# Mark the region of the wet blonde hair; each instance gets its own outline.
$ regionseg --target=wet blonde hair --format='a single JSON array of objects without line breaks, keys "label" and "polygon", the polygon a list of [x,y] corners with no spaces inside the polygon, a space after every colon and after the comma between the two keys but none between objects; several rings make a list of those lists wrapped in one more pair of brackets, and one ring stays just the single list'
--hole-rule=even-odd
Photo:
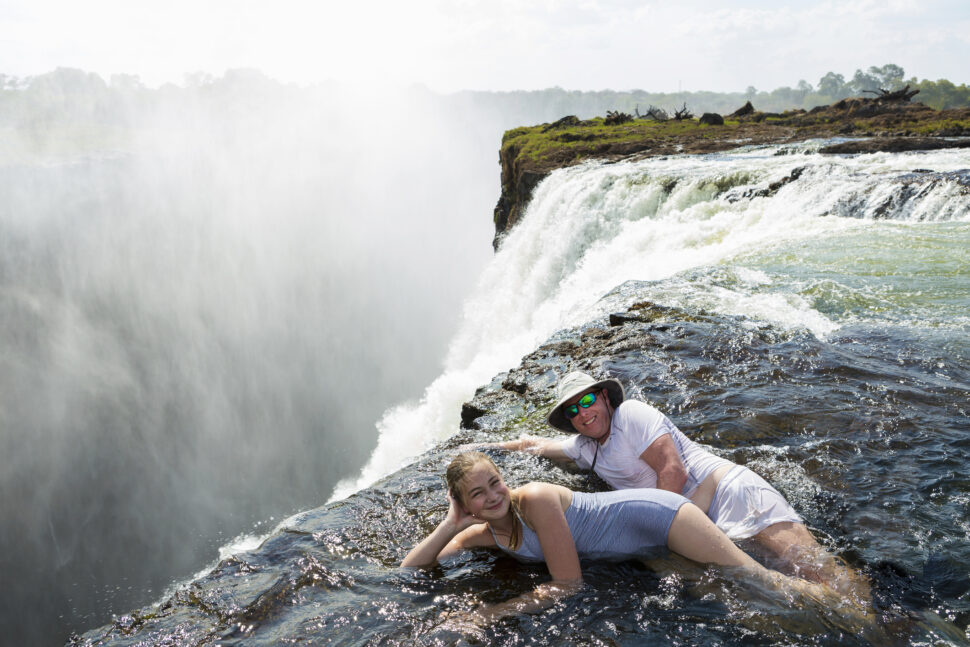
[{"label": "wet blonde hair", "polygon": [[[488,456],[480,452],[464,452],[455,457],[446,468],[445,479],[449,491],[460,505],[465,506],[463,486],[465,477],[475,467],[481,463],[485,463],[490,466],[501,476],[501,472]],[[512,524],[512,529],[509,541],[509,547],[513,550],[518,548],[521,537],[518,496],[513,492],[510,498],[513,515]]]}]

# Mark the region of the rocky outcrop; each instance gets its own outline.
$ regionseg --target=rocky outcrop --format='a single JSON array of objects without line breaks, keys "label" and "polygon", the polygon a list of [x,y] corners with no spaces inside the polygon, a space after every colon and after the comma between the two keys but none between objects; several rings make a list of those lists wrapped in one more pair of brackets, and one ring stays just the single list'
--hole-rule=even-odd
[{"label": "rocky outcrop", "polygon": [[734,112],[727,117],[737,119],[749,115],[755,112],[755,109],[752,103],[748,101],[740,108]]},{"label": "rocky outcrop", "polygon": [[502,235],[517,223],[530,199],[533,190],[538,184],[552,169],[532,166],[519,156],[519,151],[515,146],[501,149],[500,155],[502,192],[494,210],[495,236],[493,240],[493,248],[497,250]]},{"label": "rocky outcrop", "polygon": [[955,140],[927,137],[877,137],[877,138],[847,141],[821,148],[819,152],[825,154],[850,154],[884,152],[889,152],[893,153],[922,150],[936,150],[952,148],[970,148],[970,139]]}]

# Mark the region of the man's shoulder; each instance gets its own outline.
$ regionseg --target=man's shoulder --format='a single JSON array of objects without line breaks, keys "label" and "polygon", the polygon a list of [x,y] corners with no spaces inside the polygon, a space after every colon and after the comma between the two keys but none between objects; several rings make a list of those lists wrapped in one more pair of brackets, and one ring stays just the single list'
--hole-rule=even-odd
[{"label": "man's shoulder", "polygon": [[664,433],[666,416],[654,407],[644,402],[637,400],[626,400],[618,406],[614,412],[612,427],[617,436],[631,450],[639,454],[660,435]]},{"label": "man's shoulder", "polygon": [[663,418],[664,414],[652,405],[640,400],[626,399],[614,410],[614,415],[619,421],[636,417]]}]

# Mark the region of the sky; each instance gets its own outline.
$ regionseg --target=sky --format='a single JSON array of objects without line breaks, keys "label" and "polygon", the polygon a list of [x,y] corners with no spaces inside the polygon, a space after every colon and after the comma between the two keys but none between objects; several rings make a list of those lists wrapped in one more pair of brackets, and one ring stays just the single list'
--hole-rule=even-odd
[{"label": "sky", "polygon": [[97,73],[107,80],[114,74],[135,74],[150,88],[166,82],[182,83],[188,74],[199,72],[220,76],[229,68],[254,68],[280,81],[309,84],[330,80],[364,84],[423,85],[439,93],[463,90],[537,90],[557,86],[570,90],[743,91],[751,85],[762,91],[796,84],[803,79],[814,85],[829,70],[851,78],[855,70],[891,63],[904,67],[906,76],[970,84],[970,3],[965,0],[711,1],[551,0],[107,0],[0,0],[0,73],[24,78],[67,66]]}]

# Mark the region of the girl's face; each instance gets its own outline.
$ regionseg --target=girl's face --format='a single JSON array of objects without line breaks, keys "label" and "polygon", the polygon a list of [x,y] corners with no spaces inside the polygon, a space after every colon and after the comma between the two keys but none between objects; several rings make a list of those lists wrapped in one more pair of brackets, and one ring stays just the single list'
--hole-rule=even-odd
[{"label": "girl's face", "polygon": [[477,464],[468,471],[462,482],[461,502],[466,511],[474,517],[485,521],[504,518],[508,513],[510,502],[510,493],[501,476],[493,466],[483,461]]}]

